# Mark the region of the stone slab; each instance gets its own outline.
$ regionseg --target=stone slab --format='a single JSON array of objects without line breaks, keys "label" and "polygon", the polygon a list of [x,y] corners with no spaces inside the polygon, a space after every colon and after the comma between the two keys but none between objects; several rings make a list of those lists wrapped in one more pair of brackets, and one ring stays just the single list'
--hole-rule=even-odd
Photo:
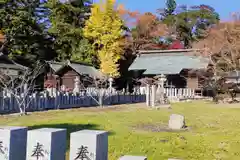
[{"label": "stone slab", "polygon": [[122,157],[118,160],[147,160],[147,157],[143,156],[133,156],[127,155]]},{"label": "stone slab", "polygon": [[27,160],[65,160],[66,148],[67,143],[66,142],[66,136],[67,134],[66,129],[46,128],[42,128],[40,129],[39,129],[28,131],[27,146]]},{"label": "stone slab", "polygon": [[77,132],[71,133],[70,144],[70,159],[68,160],[81,160],[81,158],[84,160],[108,160],[108,134],[106,131],[90,130],[82,130]]},{"label": "stone slab", "polygon": [[185,126],[185,120],[184,116],[176,114],[172,114],[169,119],[169,125],[168,125],[170,129],[177,130],[183,129]]},{"label": "stone slab", "polygon": [[26,152],[27,134],[27,127],[8,126],[0,126],[0,160],[26,160]]}]

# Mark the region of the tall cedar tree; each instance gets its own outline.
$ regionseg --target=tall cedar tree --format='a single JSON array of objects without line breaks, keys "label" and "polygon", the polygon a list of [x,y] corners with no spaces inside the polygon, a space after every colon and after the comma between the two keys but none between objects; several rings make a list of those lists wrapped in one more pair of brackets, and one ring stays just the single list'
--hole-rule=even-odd
[{"label": "tall cedar tree", "polygon": [[109,76],[114,77],[118,77],[119,75],[119,65],[118,63],[121,58],[122,53],[123,55],[123,50],[121,44],[122,44],[122,40],[124,28],[123,21],[122,21],[119,13],[115,8],[115,1],[113,0],[106,0],[106,1],[94,4],[94,5],[91,11],[91,15],[89,19],[86,23],[86,25],[84,29],[84,35],[89,39],[95,42],[92,45],[97,46],[97,50],[98,56],[100,63],[100,67],[101,71]]},{"label": "tall cedar tree", "polygon": [[1,29],[5,37],[5,40],[3,49],[7,48],[8,54],[14,58],[21,57],[21,61],[22,60],[30,62],[29,64],[34,64],[32,62],[36,62],[36,60],[49,60],[53,58],[56,54],[52,48],[53,41],[52,39],[45,30],[44,26],[40,24],[39,20],[39,16],[44,9],[41,9],[44,2],[40,2],[39,0],[31,0],[26,1],[18,0],[1,0],[0,7],[0,21]]},{"label": "tall cedar tree", "polygon": [[91,64],[95,63],[94,58],[94,51],[91,45],[88,40],[83,38],[83,29],[85,22],[89,17],[91,4],[89,0],[77,0],[61,2],[60,0],[49,0],[47,6],[49,8],[50,14],[49,14],[51,26],[50,25],[49,31],[53,36],[55,40],[55,49],[58,54],[57,60],[61,61],[68,59],[75,61],[81,62],[85,62]]}]

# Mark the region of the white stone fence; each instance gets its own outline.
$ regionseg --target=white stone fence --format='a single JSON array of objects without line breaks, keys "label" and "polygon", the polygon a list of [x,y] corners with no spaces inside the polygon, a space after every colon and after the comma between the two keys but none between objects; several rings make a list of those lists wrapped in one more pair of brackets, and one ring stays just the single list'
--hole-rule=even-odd
[{"label": "white stone fence", "polygon": [[[165,88],[164,87],[163,92],[167,98],[168,97],[169,99],[173,99],[180,98],[178,99],[185,98],[193,98],[199,95],[196,94],[196,93],[195,89],[187,88]],[[149,93],[151,94],[155,93],[156,96],[162,92],[161,87],[157,87],[156,85],[148,85],[144,88],[143,89],[142,87],[143,93],[148,94],[150,94],[147,92],[151,92]],[[149,90],[148,88],[149,86]]]},{"label": "white stone fence", "polygon": [[[67,142],[67,129],[51,128],[42,128],[38,129],[30,130],[26,127],[20,127],[2,126],[0,129],[0,160],[66,160]],[[70,149],[69,160],[108,160],[108,132],[104,131],[96,130],[79,130],[81,131],[74,132],[70,134]],[[146,157],[123,156],[118,160],[147,160]]]},{"label": "white stone fence", "polygon": [[171,98],[171,97],[186,98],[192,98],[196,96],[195,91],[194,89],[188,88],[164,88],[164,92],[166,95],[166,96]]}]

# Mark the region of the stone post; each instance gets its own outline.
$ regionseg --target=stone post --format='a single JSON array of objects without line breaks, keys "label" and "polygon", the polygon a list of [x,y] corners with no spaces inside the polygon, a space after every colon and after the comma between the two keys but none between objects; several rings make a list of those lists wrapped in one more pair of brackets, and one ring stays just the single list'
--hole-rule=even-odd
[{"label": "stone post", "polygon": [[127,155],[122,157],[118,160],[147,160],[147,157],[143,156],[131,156]]},{"label": "stone post", "polygon": [[149,106],[150,106],[150,85],[148,83],[146,86],[146,105]]},{"label": "stone post", "polygon": [[27,128],[25,127],[12,127],[8,126],[2,127],[0,125],[0,160],[26,160],[26,152],[27,134]]},{"label": "stone post", "polygon": [[151,92],[152,90],[151,99],[151,107],[155,107],[156,95],[156,85],[152,85],[152,87]]},{"label": "stone post", "polygon": [[73,92],[75,95],[80,92],[80,80],[78,76],[76,76],[76,78],[74,80],[75,84],[74,82],[74,87]]},{"label": "stone post", "polygon": [[70,158],[69,160],[83,159],[99,160],[108,160],[108,134],[106,131],[88,130],[82,130],[77,132],[71,133],[70,142]]},{"label": "stone post", "polygon": [[66,148],[67,143],[66,142],[66,133],[67,135],[66,129],[65,129],[44,128],[28,131],[27,146],[27,160],[65,160]]},{"label": "stone post", "polygon": [[112,89],[113,82],[113,78],[109,78],[108,80],[109,84],[109,88]]}]

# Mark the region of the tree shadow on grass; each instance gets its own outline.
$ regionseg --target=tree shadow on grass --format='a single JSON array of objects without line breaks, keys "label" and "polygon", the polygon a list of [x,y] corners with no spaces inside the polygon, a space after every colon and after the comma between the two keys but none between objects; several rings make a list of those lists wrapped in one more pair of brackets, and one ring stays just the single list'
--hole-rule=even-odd
[{"label": "tree shadow on grass", "polygon": [[[70,145],[70,134],[74,132],[76,132],[82,130],[104,130],[102,129],[101,129],[99,125],[93,124],[76,124],[64,123],[62,124],[46,124],[30,126],[29,125],[28,130],[30,130],[44,128],[55,128],[66,129],[67,131],[67,149],[69,149]],[[114,133],[116,132],[108,131],[107,131],[109,136],[116,134]]]}]

